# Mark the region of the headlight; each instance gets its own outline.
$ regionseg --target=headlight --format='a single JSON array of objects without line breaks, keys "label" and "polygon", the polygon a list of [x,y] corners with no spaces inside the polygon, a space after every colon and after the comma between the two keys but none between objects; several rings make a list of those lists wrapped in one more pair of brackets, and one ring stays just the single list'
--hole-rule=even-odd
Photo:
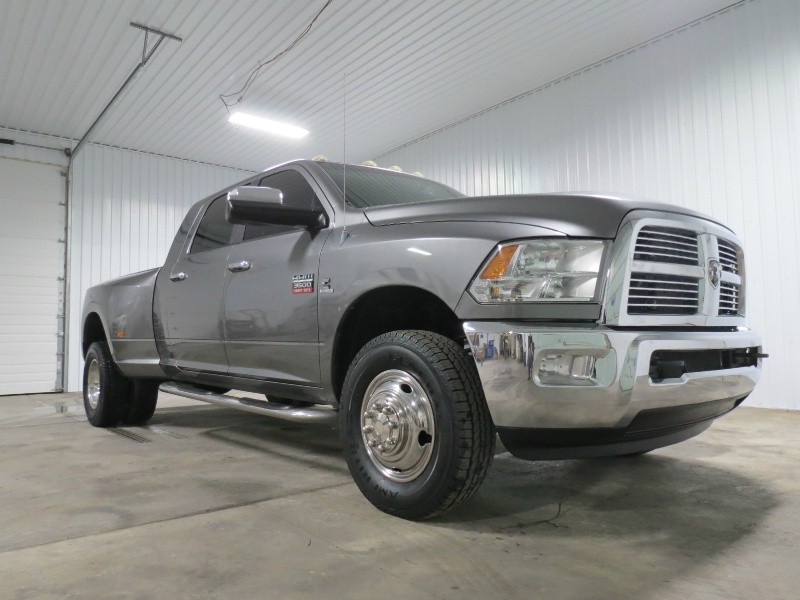
[{"label": "headlight", "polygon": [[536,239],[498,245],[481,269],[469,288],[470,294],[480,303],[534,302],[545,301],[597,301],[600,290],[600,271],[604,250],[610,242],[591,240]]}]

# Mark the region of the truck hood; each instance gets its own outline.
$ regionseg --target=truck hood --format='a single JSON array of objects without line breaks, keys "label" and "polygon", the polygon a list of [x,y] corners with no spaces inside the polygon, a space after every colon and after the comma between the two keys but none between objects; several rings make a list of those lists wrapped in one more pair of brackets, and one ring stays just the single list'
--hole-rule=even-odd
[{"label": "truck hood", "polygon": [[568,236],[613,238],[626,214],[634,210],[648,210],[689,215],[718,223],[709,217],[691,210],[663,203],[655,203],[610,196],[580,193],[555,193],[474,197],[379,207],[365,209],[365,215],[372,225],[383,226],[399,224],[462,221],[515,223],[543,227]]}]

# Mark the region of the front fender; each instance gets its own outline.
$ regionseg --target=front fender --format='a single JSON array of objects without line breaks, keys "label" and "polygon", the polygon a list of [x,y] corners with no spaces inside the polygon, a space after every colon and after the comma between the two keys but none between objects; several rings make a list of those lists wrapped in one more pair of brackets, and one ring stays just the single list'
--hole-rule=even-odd
[{"label": "front fender", "polygon": [[507,240],[529,237],[558,236],[552,230],[526,225],[502,223],[443,222],[435,223],[401,224],[379,227],[363,224],[353,228],[343,242],[340,231],[334,231],[323,248],[320,259],[319,284],[319,301],[320,351],[322,374],[330,373],[333,341],[342,319],[352,305],[364,294],[381,287],[394,286],[405,286],[423,289],[436,296],[454,311],[476,272],[497,243]]}]

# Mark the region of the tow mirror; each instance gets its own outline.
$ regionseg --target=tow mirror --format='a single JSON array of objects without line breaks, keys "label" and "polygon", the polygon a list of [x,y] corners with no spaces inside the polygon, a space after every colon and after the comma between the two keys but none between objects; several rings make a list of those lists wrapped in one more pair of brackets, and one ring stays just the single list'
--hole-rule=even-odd
[{"label": "tow mirror", "polygon": [[227,196],[226,219],[230,224],[257,225],[273,224],[277,225],[302,226],[311,229],[321,229],[328,225],[327,215],[322,211],[290,207],[283,205],[283,195],[281,191],[274,188],[253,186],[243,186],[230,191]]}]

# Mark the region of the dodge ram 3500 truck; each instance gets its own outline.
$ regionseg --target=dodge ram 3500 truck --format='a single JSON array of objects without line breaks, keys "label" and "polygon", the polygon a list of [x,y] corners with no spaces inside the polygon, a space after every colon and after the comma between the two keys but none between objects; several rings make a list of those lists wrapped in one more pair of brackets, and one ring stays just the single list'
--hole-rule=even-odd
[{"label": "dodge ram 3500 truck", "polygon": [[293,421],[338,421],[349,469],[363,494],[380,510],[412,520],[438,515],[467,500],[481,484],[494,454],[496,433],[513,456],[534,460],[639,454],[695,436],[746,398],[758,380],[762,359],[760,338],[745,327],[745,263],[740,241],[728,228],[706,216],[679,207],[590,194],[550,194],[468,197],[442,184],[418,176],[373,167],[300,160],[277,166],[194,204],[182,222],[163,267],[120,278],[88,289],[83,310],[84,405],[93,426],[143,425],[154,413],[158,390]]}]

